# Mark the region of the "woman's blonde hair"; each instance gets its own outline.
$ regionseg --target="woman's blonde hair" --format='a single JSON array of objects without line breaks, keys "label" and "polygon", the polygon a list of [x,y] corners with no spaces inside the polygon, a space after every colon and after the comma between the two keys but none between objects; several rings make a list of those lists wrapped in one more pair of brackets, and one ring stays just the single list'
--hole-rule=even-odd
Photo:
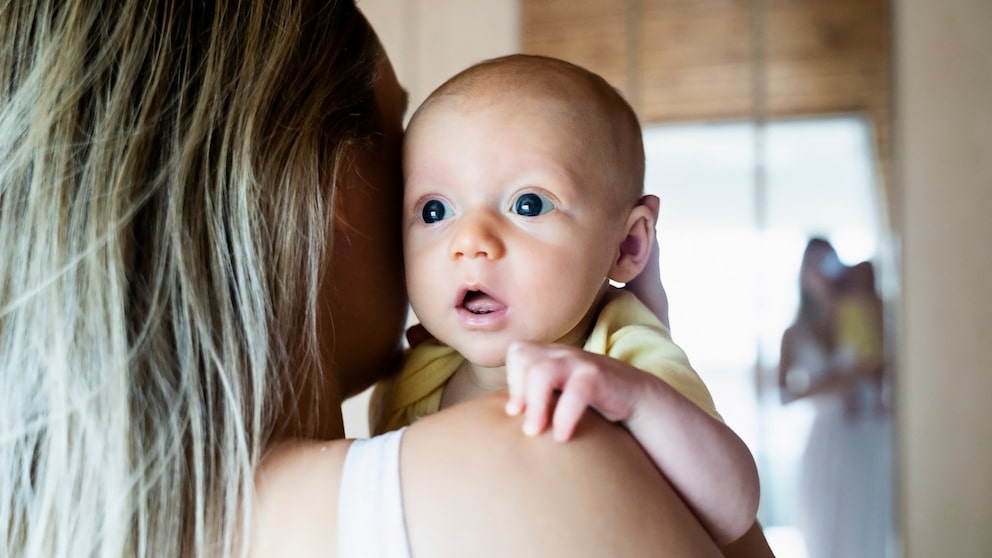
[{"label": "woman's blonde hair", "polygon": [[24,0],[0,5],[0,352],[0,556],[214,556],[231,554],[248,520],[253,467],[289,404],[288,376],[317,372],[315,325],[316,292],[334,206],[335,179],[356,147],[371,145],[378,125],[372,85],[381,55],[376,38],[352,0],[256,0],[249,2],[110,0]]}]

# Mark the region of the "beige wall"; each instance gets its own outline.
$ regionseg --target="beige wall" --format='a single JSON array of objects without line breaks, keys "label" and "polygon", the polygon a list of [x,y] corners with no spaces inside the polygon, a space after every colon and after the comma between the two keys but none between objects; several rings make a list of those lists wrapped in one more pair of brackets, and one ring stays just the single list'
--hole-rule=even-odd
[{"label": "beige wall", "polygon": [[[903,287],[897,393],[901,473],[901,528],[905,553],[908,558],[991,556],[992,552],[992,349],[992,180],[992,35],[992,3],[988,0],[894,0],[896,70],[897,184],[892,202],[901,216]],[[411,110],[445,77],[477,60],[518,50],[518,11],[516,0],[360,0],[360,5],[379,32],[402,81],[411,93]],[[365,435],[361,405],[353,402],[345,414],[351,436]]]},{"label": "beige wall", "polygon": [[992,3],[987,0],[950,0],[941,2],[898,0],[894,5],[897,66],[897,149],[904,216],[903,247],[903,312],[898,389],[903,527],[906,555],[911,558],[992,556],[992,302],[989,291],[992,286],[992,60]]},{"label": "beige wall", "polygon": [[414,110],[431,91],[449,77],[473,63],[489,58],[519,51],[519,8],[517,0],[358,0],[358,4],[377,31],[392,61],[401,82],[410,94],[410,113]]}]

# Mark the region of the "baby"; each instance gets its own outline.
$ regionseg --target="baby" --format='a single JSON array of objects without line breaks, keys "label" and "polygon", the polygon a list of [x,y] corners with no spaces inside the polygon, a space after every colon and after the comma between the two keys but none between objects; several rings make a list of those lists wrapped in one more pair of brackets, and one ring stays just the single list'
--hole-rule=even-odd
[{"label": "baby", "polygon": [[514,55],[480,63],[453,77],[434,91],[415,113],[407,129],[403,157],[405,185],[403,227],[407,285],[413,310],[433,339],[414,345],[399,376],[378,387],[371,406],[375,433],[396,429],[448,406],[498,389],[509,389],[508,414],[524,414],[524,433],[538,435],[550,425],[557,440],[568,440],[586,408],[591,406],[609,420],[624,424],[719,543],[732,542],[754,524],[758,500],[758,480],[753,458],[739,437],[719,419],[709,392],[659,319],[633,295],[610,285],[634,280],[651,259],[658,198],[643,195],[644,157],[641,131],[636,115],[619,93],[600,77],[568,62],[538,56]]}]

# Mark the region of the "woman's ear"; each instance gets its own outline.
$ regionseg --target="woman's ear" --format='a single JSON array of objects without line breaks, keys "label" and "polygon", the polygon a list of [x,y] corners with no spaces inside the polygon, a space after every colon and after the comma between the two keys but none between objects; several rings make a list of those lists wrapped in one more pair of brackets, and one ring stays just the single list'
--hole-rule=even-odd
[{"label": "woman's ear", "polygon": [[647,195],[642,197],[629,213],[626,220],[625,227],[626,233],[618,248],[616,258],[610,270],[609,278],[615,282],[626,283],[632,280],[642,271],[649,260],[653,243],[655,242],[655,225],[657,221],[659,202],[658,197],[651,195]]}]

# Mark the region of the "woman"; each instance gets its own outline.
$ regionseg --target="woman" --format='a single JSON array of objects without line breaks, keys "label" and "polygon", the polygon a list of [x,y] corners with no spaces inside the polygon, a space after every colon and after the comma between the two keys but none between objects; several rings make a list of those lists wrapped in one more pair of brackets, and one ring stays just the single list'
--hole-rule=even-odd
[{"label": "woman", "polygon": [[892,495],[889,478],[891,473],[890,436],[887,416],[881,406],[881,317],[871,275],[867,275],[868,285],[863,284],[866,266],[862,264],[849,269],[842,264],[832,245],[824,239],[814,238],[807,243],[800,268],[800,304],[796,320],[783,334],[779,374],[779,387],[783,402],[805,399],[813,403],[814,417],[801,463],[799,491],[799,519],[810,558],[842,556],[869,558],[886,555],[886,537],[890,528]]},{"label": "woman", "polygon": [[[333,555],[337,529],[337,481],[350,441],[325,442],[343,437],[339,403],[394,368],[405,311],[399,236],[399,148],[404,96],[374,34],[352,1],[160,2],[35,2],[6,3],[0,10],[0,252],[0,526],[0,554],[15,556],[221,556],[233,554]],[[404,504],[414,553],[433,557],[460,548],[447,528],[457,524],[464,541],[489,542],[496,527],[503,545],[536,553],[602,550],[609,539],[645,555],[654,544],[701,556],[715,548],[661,477],[654,473],[631,440],[600,420],[588,420],[586,441],[563,448],[544,441],[525,443],[497,403],[481,401],[410,429],[403,447]],[[471,479],[457,478],[460,459],[492,463],[494,470]],[[614,483],[590,483],[583,475],[596,468],[626,476]],[[600,507],[624,497],[626,513],[599,513]],[[416,495],[426,483],[443,495],[429,501]],[[578,523],[595,515],[597,531]],[[479,546],[475,555],[504,550]]]}]

